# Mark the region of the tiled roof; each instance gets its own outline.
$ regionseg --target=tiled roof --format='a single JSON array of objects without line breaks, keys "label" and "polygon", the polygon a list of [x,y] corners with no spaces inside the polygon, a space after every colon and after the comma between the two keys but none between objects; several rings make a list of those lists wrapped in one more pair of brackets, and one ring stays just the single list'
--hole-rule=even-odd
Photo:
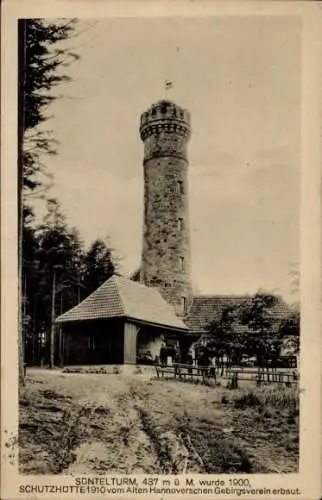
[{"label": "tiled roof", "polygon": [[193,298],[192,304],[188,314],[184,321],[191,332],[202,332],[206,331],[209,324],[213,319],[219,316],[225,307],[239,305],[247,296],[235,296],[213,295],[200,295]]},{"label": "tiled roof", "polygon": [[114,275],[106,281],[95,291],[79,304],[57,318],[56,321],[60,323],[75,321],[79,321],[123,317],[139,321],[151,323],[182,330],[187,330],[185,324],[176,316],[173,308],[161,296],[157,290],[132,281],[126,278]]},{"label": "tiled roof", "polygon": [[[220,315],[224,308],[232,306],[238,306],[251,296],[243,295],[236,296],[230,295],[206,295],[204,296],[200,295],[193,298],[192,304],[186,318],[184,319],[185,323],[191,332],[206,332],[211,321]],[[276,316],[276,317],[281,318],[289,311],[288,306],[282,299],[272,310]]]}]

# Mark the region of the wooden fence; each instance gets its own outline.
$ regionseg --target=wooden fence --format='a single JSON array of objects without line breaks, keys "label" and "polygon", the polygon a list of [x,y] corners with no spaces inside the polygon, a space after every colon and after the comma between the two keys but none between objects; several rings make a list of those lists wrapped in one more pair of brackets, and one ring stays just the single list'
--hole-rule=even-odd
[{"label": "wooden fence", "polygon": [[203,367],[186,364],[175,363],[170,365],[155,364],[156,373],[158,378],[173,378],[181,380],[199,380],[205,383],[211,380],[215,383],[220,379],[228,380],[228,385],[232,388],[238,388],[239,382],[247,381],[251,381],[258,385],[272,383],[290,385],[294,385],[298,384],[298,375],[294,370],[269,368],[270,369],[257,368],[253,369],[238,367],[227,368],[222,375],[219,375],[220,370],[213,367]]}]

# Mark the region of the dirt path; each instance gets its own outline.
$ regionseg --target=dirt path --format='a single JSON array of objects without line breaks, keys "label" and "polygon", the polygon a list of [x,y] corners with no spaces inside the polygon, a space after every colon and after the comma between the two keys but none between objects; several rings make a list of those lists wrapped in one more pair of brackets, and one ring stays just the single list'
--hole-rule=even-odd
[{"label": "dirt path", "polygon": [[22,473],[43,474],[76,474],[135,473],[139,474],[197,472],[201,473],[240,472],[283,472],[296,471],[298,439],[296,419],[290,420],[287,408],[284,412],[272,409],[264,415],[261,408],[236,409],[233,399],[229,404],[226,397],[238,397],[238,392],[193,385],[186,383],[156,380],[150,380],[141,375],[121,375],[69,374],[35,370],[28,373],[25,392],[21,400],[20,421],[20,469]]},{"label": "dirt path", "polygon": [[98,406],[94,397],[91,403],[92,409],[91,413],[88,417],[88,425],[92,428],[91,436],[88,440],[80,445],[77,450],[75,462],[68,469],[67,473],[104,473],[108,471],[118,473],[131,473],[135,474],[146,473],[156,473],[159,469],[158,457],[155,455],[153,445],[149,437],[144,431],[140,414],[135,407],[134,402],[131,398],[131,380],[124,380],[128,390],[111,401],[105,401]]},{"label": "dirt path", "polygon": [[[36,472],[42,459],[46,462],[51,451],[37,446],[37,458],[34,459],[35,444],[30,443],[27,434],[31,431],[37,431],[41,442],[44,431],[46,425],[46,433],[54,437],[60,448],[65,448],[64,457],[56,453],[56,464],[49,466],[51,472],[60,472],[62,468],[67,473],[105,473],[109,471],[116,473],[152,473],[158,471],[160,466],[149,436],[144,432],[140,413],[136,409],[132,394],[133,378],[119,375],[72,375],[56,374],[49,379],[48,374],[35,371],[30,374],[27,380],[29,395],[22,400],[21,425],[22,456],[31,445],[31,451],[23,459],[30,472]],[[135,384],[144,385],[147,379],[143,377],[136,377]],[[62,420],[69,423],[59,427],[58,423]],[[51,401],[49,405],[43,403],[42,398]]]}]

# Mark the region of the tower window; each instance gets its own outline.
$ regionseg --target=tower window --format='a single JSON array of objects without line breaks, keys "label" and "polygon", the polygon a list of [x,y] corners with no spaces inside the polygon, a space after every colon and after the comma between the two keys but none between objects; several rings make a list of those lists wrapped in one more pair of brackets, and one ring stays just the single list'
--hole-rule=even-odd
[{"label": "tower window", "polygon": [[179,218],[178,221],[178,228],[181,232],[183,228],[183,218]]},{"label": "tower window", "polygon": [[186,297],[182,296],[184,297],[181,297],[181,307],[182,313],[185,313],[187,309],[187,301]]},{"label": "tower window", "polygon": [[184,194],[183,185],[183,181],[177,181],[177,192],[180,194]]},{"label": "tower window", "polygon": [[183,273],[184,270],[184,257],[179,257],[180,264],[180,268]]}]

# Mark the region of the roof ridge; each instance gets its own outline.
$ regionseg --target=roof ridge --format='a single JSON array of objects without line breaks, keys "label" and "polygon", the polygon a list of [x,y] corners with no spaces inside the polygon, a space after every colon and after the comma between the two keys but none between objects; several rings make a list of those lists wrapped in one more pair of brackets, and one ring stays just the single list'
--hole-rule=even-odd
[{"label": "roof ridge", "polygon": [[131,285],[136,286],[143,288],[148,288],[154,290],[158,290],[154,287],[148,286],[143,283],[135,281],[130,278],[122,276],[118,276],[118,278],[121,278],[127,282],[131,283]]},{"label": "roof ridge", "polygon": [[120,301],[121,306],[123,314],[126,315],[126,309],[125,305],[121,291],[119,287],[119,283],[118,282],[119,278],[123,278],[119,276],[116,276],[114,273],[107,281],[111,280],[113,278],[113,283],[115,288],[115,292],[116,292]]},{"label": "roof ridge", "polygon": [[250,295],[248,294],[238,294],[234,295],[230,294],[199,294],[193,296],[193,299],[200,298],[217,298],[221,297],[236,298],[242,298],[247,297]]}]

